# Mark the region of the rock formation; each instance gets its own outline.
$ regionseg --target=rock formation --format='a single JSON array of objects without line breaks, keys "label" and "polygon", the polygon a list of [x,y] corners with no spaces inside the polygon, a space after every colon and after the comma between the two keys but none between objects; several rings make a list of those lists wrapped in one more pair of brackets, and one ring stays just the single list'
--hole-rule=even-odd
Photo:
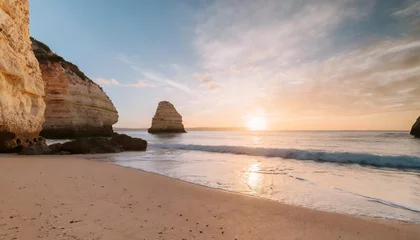
[{"label": "rock formation", "polygon": [[123,151],[122,146],[116,143],[110,139],[105,137],[93,137],[89,138],[80,138],[73,141],[67,142],[62,144],[62,148],[59,150],[69,152],[72,154],[86,154],[109,153],[118,153]]},{"label": "rock formation", "polygon": [[75,140],[63,143],[64,144],[58,143],[52,144],[48,146],[44,144],[35,144],[28,147],[23,148],[18,154],[25,155],[56,155],[79,154],[111,153],[118,153],[124,151],[145,151],[147,148],[147,141],[140,138],[133,138],[127,135],[123,134],[113,133],[112,138],[106,137],[97,137],[79,138]]},{"label": "rock formation", "polygon": [[174,106],[170,103],[166,101],[161,101],[158,105],[156,112],[152,120],[152,126],[148,130],[149,133],[184,133],[186,132],[182,123],[182,117],[176,110]]},{"label": "rock formation", "polygon": [[122,146],[123,150],[126,151],[143,151],[147,149],[147,141],[144,140],[140,138],[134,138],[127,135],[123,134],[114,133],[111,140],[116,143]]},{"label": "rock formation", "polygon": [[52,52],[48,46],[32,38],[31,37],[33,50],[38,61],[42,72],[42,77],[45,83],[45,100],[46,104],[45,121],[41,135],[48,138],[73,138],[97,136],[112,136],[112,125],[118,121],[118,113],[112,102],[99,86],[81,72],[76,65],[66,61],[60,56]]},{"label": "rock formation", "polygon": [[45,103],[44,100],[44,86],[37,60],[32,52],[29,31],[29,7],[28,0],[0,0],[0,152],[12,152],[17,151],[38,141],[38,135],[41,130],[44,120]]},{"label": "rock formation", "polygon": [[417,138],[420,138],[420,115],[417,120],[413,125],[411,129],[410,134]]},{"label": "rock formation", "polygon": [[63,152],[68,152],[72,154],[83,154],[106,153],[116,153],[124,151],[145,151],[147,147],[147,141],[140,138],[133,138],[127,135],[123,134],[114,133],[112,138],[102,137],[80,138],[73,141],[67,142],[61,145],[61,149],[56,143],[55,146],[50,146],[55,149],[53,150],[59,153]]}]

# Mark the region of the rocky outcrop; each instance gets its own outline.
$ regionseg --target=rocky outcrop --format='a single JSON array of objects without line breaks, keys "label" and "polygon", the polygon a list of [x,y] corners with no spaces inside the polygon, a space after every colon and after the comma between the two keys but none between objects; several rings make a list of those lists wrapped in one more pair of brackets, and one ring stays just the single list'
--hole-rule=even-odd
[{"label": "rocky outcrop", "polygon": [[417,120],[414,124],[411,129],[410,134],[417,138],[420,138],[420,115]]},{"label": "rocky outcrop", "polygon": [[90,138],[81,138],[62,144],[60,151],[66,151],[72,154],[88,154],[109,153],[118,153],[123,151],[122,146],[108,138],[104,137],[92,137]]},{"label": "rocky outcrop", "polygon": [[48,46],[32,38],[32,48],[39,63],[42,73],[42,77],[45,84],[45,101],[47,106],[45,113],[45,121],[41,135],[48,138],[74,138],[98,136],[107,136],[111,137],[113,132],[112,127],[118,120],[118,113],[112,102],[100,87],[79,70],[77,66],[65,60],[60,56],[52,52]]},{"label": "rocky outcrop", "polygon": [[156,112],[152,120],[152,126],[148,130],[149,133],[184,133],[186,132],[182,123],[182,116],[178,113],[173,105],[169,102],[165,101],[161,101],[158,105]]},{"label": "rocky outcrop", "polygon": [[106,137],[97,137],[81,138],[61,144],[62,143],[57,143],[46,146],[45,143],[46,142],[33,145],[22,149],[22,151],[18,154],[25,155],[49,155],[53,154],[57,155],[74,154],[86,154],[109,153],[118,153],[124,151],[145,151],[147,147],[147,141],[140,138],[133,138],[127,135],[114,133],[112,138]]},{"label": "rocky outcrop", "polygon": [[53,154],[53,150],[46,145],[47,144],[35,144],[22,149],[23,150],[18,153],[21,155],[46,155]]},{"label": "rocky outcrop", "polygon": [[41,130],[44,120],[45,103],[44,100],[44,86],[37,60],[32,52],[28,26],[29,22],[29,11],[28,0],[0,0],[0,152],[15,152],[38,141],[38,135]]},{"label": "rocky outcrop", "polygon": [[126,151],[142,151],[146,150],[147,146],[147,141],[144,140],[140,138],[133,138],[129,136],[124,134],[120,134],[114,133],[111,140],[117,143],[122,146],[122,148]]}]

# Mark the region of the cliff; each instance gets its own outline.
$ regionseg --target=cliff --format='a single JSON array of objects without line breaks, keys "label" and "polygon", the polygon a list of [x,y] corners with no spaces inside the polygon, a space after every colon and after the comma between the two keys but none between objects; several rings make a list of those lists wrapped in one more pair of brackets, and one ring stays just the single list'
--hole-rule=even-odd
[{"label": "cliff", "polygon": [[152,120],[152,126],[148,130],[149,133],[184,133],[186,132],[182,123],[182,117],[176,110],[174,106],[170,103],[166,101],[161,101],[158,105],[156,112]]},{"label": "cliff", "polygon": [[97,136],[112,136],[112,125],[118,121],[118,113],[112,102],[100,87],[90,79],[75,65],[65,60],[60,56],[52,52],[48,46],[40,42],[32,38],[32,48],[39,63],[42,73],[42,77],[45,84],[45,101],[47,106],[45,113],[45,121],[41,135],[48,138],[73,138]]},{"label": "cliff", "polygon": [[413,125],[411,129],[410,134],[417,138],[420,138],[420,115],[417,120]]},{"label": "cliff", "polygon": [[44,94],[44,86],[37,60],[32,52],[29,31],[29,7],[28,0],[0,0],[0,152],[18,151],[18,149],[32,144],[40,139],[37,138],[44,122],[44,113],[45,109]]}]

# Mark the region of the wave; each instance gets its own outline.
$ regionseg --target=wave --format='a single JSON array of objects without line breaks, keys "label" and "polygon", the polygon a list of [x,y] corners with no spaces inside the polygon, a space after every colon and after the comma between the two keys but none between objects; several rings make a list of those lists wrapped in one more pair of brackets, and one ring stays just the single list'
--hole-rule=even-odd
[{"label": "wave", "polygon": [[378,155],[366,153],[336,152],[330,152],[309,150],[295,149],[268,148],[236,146],[224,146],[226,145],[218,146],[202,145],[186,144],[150,144],[149,146],[153,148],[162,149],[184,150],[203,151],[207,152],[224,153],[237,154],[253,156],[278,157],[287,159],[306,160],[341,163],[352,163],[379,167],[400,168],[409,168],[420,169],[420,157],[405,155],[398,155],[394,156],[388,155]]}]

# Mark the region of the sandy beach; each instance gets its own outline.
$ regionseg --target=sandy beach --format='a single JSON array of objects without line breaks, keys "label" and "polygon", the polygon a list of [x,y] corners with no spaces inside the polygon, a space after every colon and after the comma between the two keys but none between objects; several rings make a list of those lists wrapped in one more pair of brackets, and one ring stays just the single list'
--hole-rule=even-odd
[{"label": "sandy beach", "polygon": [[99,161],[87,160],[82,156],[52,156],[32,157],[9,155],[0,155],[0,239],[182,239],[420,239],[420,225],[382,220],[361,218],[339,214],[318,211],[204,187],[158,175]]}]

